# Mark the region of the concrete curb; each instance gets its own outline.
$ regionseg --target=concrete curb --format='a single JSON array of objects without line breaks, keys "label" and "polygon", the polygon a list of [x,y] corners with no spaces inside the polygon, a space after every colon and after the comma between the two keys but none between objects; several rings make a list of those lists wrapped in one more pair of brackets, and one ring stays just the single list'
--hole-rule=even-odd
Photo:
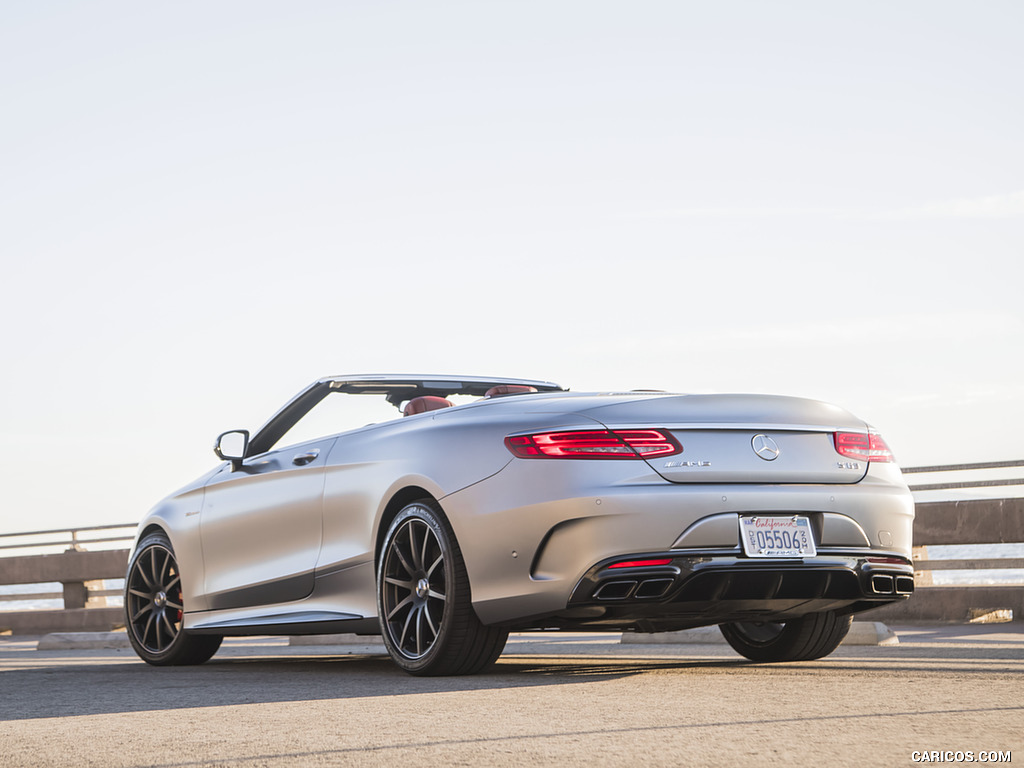
[{"label": "concrete curb", "polygon": [[81,650],[104,649],[123,649],[132,648],[126,632],[89,632],[51,633],[44,636],[39,640],[36,649],[40,651],[51,650]]},{"label": "concrete curb", "polygon": [[624,632],[620,642],[624,644],[726,644],[725,640],[717,626],[711,626],[670,632],[644,633]]},{"label": "concrete curb", "polygon": [[841,645],[853,645],[886,646],[899,644],[898,635],[882,622],[854,621],[849,633]]},{"label": "concrete curb", "polygon": [[[621,643],[626,644],[722,644],[727,643],[717,626],[711,626],[673,632],[647,633],[623,633]],[[842,645],[876,646],[881,645],[894,645],[899,643],[898,637],[891,629],[881,622],[863,622],[855,621]]]}]

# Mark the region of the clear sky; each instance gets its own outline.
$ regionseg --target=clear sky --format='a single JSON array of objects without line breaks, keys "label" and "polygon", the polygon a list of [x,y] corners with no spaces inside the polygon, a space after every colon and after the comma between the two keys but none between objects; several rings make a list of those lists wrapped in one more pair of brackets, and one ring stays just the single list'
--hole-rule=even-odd
[{"label": "clear sky", "polygon": [[1024,458],[1024,264],[1024,4],[1017,2],[396,2],[6,3],[0,8],[0,323],[4,374],[0,378],[0,531],[135,521],[159,498],[215,464],[211,440],[223,429],[256,426],[307,383],[326,374],[417,371],[543,378],[577,389],[634,388],[798,394],[839,403],[878,426],[904,465]]}]

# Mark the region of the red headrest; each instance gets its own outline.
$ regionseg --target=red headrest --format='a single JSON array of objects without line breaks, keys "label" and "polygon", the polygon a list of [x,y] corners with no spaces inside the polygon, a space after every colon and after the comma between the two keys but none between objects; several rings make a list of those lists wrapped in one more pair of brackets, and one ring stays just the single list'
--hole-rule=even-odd
[{"label": "red headrest", "polygon": [[524,385],[502,384],[491,387],[485,394],[486,398],[506,395],[526,393],[537,392],[537,390],[534,386]]},{"label": "red headrest", "polygon": [[403,412],[405,416],[413,415],[429,411],[437,410],[452,406],[451,402],[442,397],[432,396],[421,396],[411,399],[406,405]]}]

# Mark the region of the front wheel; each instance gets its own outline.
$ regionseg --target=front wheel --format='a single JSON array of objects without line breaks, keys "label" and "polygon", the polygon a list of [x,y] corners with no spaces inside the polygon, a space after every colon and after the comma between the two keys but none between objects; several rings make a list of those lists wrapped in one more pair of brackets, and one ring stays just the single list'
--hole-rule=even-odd
[{"label": "front wheel", "polygon": [[833,652],[847,635],[852,621],[852,615],[839,616],[834,611],[808,614],[785,622],[739,622],[720,625],[720,630],[727,641],[738,653],[751,660],[761,662],[803,661],[821,658]]},{"label": "front wheel", "polygon": [[158,666],[200,664],[208,660],[219,648],[223,637],[216,635],[191,635],[183,631],[183,595],[180,571],[169,539],[161,532],[149,534],[141,540],[130,563],[126,579],[124,603],[128,636],[135,651],[147,663]]},{"label": "front wheel", "polygon": [[450,525],[432,500],[422,500],[402,509],[389,528],[379,562],[377,584],[378,611],[385,645],[395,663],[410,674],[425,676],[475,674],[492,665],[504,648],[508,631],[482,625],[472,608],[469,582],[461,552]]}]

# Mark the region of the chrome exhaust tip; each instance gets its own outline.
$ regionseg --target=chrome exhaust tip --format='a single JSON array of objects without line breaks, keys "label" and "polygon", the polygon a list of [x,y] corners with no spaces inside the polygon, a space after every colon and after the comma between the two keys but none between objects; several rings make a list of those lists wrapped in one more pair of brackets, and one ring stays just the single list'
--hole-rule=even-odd
[{"label": "chrome exhaust tip", "polygon": [[913,576],[897,576],[895,582],[895,589],[898,594],[912,594],[915,590],[915,584]]},{"label": "chrome exhaust tip", "polygon": [[893,594],[894,590],[894,580],[893,576],[885,574],[876,574],[871,577],[871,589],[876,594]]}]

